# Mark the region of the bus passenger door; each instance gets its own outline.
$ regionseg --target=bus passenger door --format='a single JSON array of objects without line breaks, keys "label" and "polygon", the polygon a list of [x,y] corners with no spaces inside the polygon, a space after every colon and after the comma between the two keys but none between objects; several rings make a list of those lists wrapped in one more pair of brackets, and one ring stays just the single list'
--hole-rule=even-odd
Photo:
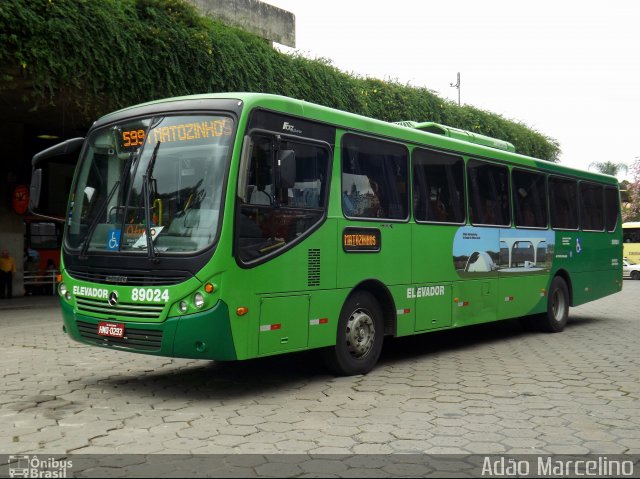
[{"label": "bus passenger door", "polygon": [[259,354],[263,355],[307,348],[308,342],[309,319],[308,321],[310,295],[297,295],[295,296],[261,297],[260,302]]}]

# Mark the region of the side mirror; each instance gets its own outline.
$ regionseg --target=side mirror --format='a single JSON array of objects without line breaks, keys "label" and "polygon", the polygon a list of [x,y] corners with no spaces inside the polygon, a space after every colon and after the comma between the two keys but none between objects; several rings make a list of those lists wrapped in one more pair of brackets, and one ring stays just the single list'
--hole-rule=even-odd
[{"label": "side mirror", "polygon": [[280,178],[280,186],[283,188],[293,188],[296,176],[296,165],[295,150],[279,150],[277,153],[277,163],[279,168]]},{"label": "side mirror", "polygon": [[30,187],[30,193],[29,210],[31,214],[52,220],[64,222],[70,186],[76,164],[85,138],[76,138],[60,143],[38,153],[32,158],[32,175]]},{"label": "side mirror", "polygon": [[42,170],[43,169],[39,168],[34,170],[32,174],[30,187],[29,208],[29,212],[34,215],[37,211],[39,206],[42,183]]}]

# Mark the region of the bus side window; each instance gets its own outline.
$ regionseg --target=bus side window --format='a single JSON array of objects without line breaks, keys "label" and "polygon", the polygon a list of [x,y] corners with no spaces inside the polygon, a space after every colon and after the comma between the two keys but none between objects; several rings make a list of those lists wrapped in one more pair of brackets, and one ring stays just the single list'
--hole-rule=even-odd
[{"label": "bus side window", "polygon": [[271,205],[273,202],[273,164],[271,142],[269,138],[265,137],[255,137],[254,139],[251,157],[249,161],[248,170],[247,193],[246,197],[249,204],[256,205]]},{"label": "bus side window", "polygon": [[574,180],[552,176],[549,179],[549,192],[550,202],[551,224],[552,228],[574,230],[578,229],[577,182]]},{"label": "bus side window", "polygon": [[616,229],[620,213],[619,195],[617,189],[612,187],[605,187],[605,198],[606,230],[610,232],[615,231]]},{"label": "bus side window", "polygon": [[604,206],[603,187],[597,184],[584,181],[580,183],[580,221],[582,230],[599,231],[604,230]]},{"label": "bus side window", "polygon": [[236,253],[242,262],[251,262],[281,249],[309,231],[323,218],[326,207],[327,174],[330,155],[328,147],[291,140],[282,140],[278,143],[281,150],[291,150],[291,168],[286,179],[275,159],[276,146],[274,138],[265,134],[259,134],[252,138],[253,147],[244,172],[240,172],[239,185],[246,185],[246,190],[240,194],[237,201],[236,222]]},{"label": "bus side window", "polygon": [[469,194],[470,218],[472,224],[503,226],[507,226],[511,224],[509,195],[508,168],[504,166],[482,162],[471,158],[467,164],[467,177]]},{"label": "bus side window", "polygon": [[514,169],[512,172],[512,188],[515,218],[515,224],[519,227],[525,227],[546,228],[548,223],[547,218],[547,196],[545,175],[540,173]]},{"label": "bus side window", "polygon": [[412,160],[413,164],[414,216],[417,221],[452,223],[459,224],[465,222],[464,171],[464,162],[462,158],[444,153],[417,148],[413,151]]},{"label": "bus side window", "polygon": [[405,145],[349,133],[344,135],[342,142],[342,198],[343,212],[347,217],[368,218],[382,218],[398,220],[405,220],[409,217],[408,178],[408,152]]}]

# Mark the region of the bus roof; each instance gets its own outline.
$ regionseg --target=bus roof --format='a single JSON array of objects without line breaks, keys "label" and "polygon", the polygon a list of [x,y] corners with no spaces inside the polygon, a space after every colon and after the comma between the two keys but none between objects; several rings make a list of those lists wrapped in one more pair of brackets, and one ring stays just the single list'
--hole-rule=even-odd
[{"label": "bus roof", "polygon": [[[562,175],[575,176],[618,186],[618,180],[612,176],[569,167],[559,164],[509,151],[512,148],[500,149],[461,139],[463,135],[448,136],[409,126],[407,121],[396,124],[288,97],[270,94],[237,92],[192,95],[163,99],[132,106],[106,115],[95,122],[95,127],[128,113],[134,114],[135,110],[150,106],[196,100],[241,100],[247,108],[260,107],[299,117],[328,123],[335,126],[416,144],[422,144],[449,151],[466,155],[500,160],[524,167],[542,168]],[[428,124],[423,122],[415,124],[420,126]],[[439,127],[447,128],[444,124]]]}]

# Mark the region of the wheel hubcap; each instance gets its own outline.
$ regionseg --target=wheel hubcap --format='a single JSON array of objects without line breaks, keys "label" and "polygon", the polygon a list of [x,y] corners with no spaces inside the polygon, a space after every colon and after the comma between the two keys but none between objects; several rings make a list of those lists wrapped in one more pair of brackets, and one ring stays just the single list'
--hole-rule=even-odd
[{"label": "wheel hubcap", "polygon": [[359,359],[367,356],[373,347],[375,336],[375,326],[373,320],[366,311],[360,309],[353,312],[348,320],[346,332],[346,340],[349,352],[354,357]]},{"label": "wheel hubcap", "polygon": [[552,310],[554,318],[557,322],[561,322],[564,318],[565,306],[565,298],[561,290],[557,289],[553,294],[552,298],[553,300],[552,306]]}]

